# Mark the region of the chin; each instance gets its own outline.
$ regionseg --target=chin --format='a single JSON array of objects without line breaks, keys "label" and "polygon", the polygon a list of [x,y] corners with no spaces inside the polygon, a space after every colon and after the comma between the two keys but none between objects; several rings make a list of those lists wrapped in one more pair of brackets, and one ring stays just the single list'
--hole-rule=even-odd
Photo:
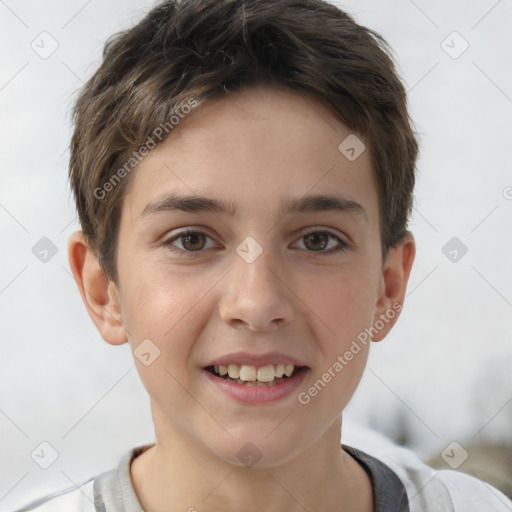
[{"label": "chin", "polygon": [[218,446],[211,450],[215,455],[226,462],[239,468],[270,469],[281,465],[291,460],[297,455],[300,441],[304,442],[303,437],[295,440],[293,435],[282,432],[279,436],[276,431],[268,435],[269,430],[266,429],[257,433],[249,432],[245,435],[241,433],[237,436],[230,440],[221,447]]}]

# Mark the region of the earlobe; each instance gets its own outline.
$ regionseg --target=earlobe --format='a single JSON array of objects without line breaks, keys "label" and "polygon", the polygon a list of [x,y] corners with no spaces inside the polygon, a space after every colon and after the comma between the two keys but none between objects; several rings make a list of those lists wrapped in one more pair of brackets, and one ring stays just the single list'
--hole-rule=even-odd
[{"label": "earlobe", "polygon": [[381,279],[378,299],[373,324],[383,327],[380,329],[375,329],[375,333],[372,338],[373,341],[381,341],[389,332],[397,320],[403,305],[408,281],[414,260],[415,254],[415,242],[412,233],[408,232],[402,241],[394,247],[389,249]]},{"label": "earlobe", "polygon": [[70,236],[68,244],[68,257],[71,269],[85,306],[93,322],[104,340],[113,345],[119,345],[128,341],[123,318],[121,305],[117,288],[114,282],[110,281],[102,270],[82,231],[77,231]]}]

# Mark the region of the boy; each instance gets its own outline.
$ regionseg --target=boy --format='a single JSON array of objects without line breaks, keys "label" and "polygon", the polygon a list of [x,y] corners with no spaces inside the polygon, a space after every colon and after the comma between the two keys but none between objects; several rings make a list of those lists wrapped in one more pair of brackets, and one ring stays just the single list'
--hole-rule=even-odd
[{"label": "boy", "polygon": [[407,112],[405,92],[382,39],[333,6],[319,0],[181,0],[159,3],[138,25],[107,42],[102,65],[82,90],[74,110],[75,129],[71,145],[70,177],[82,227],[69,241],[69,262],[87,310],[104,340],[115,345],[130,343],[141,380],[149,393],[157,443],[132,449],[116,468],[90,480],[80,487],[25,509],[79,511],[282,511],[510,511],[510,503],[500,492],[473,478],[451,471],[434,472],[412,454],[373,435],[361,436],[357,448],[341,441],[341,414],[361,380],[371,341],[382,341],[399,317],[415,252],[414,239],[406,227],[412,204],[417,144]]}]

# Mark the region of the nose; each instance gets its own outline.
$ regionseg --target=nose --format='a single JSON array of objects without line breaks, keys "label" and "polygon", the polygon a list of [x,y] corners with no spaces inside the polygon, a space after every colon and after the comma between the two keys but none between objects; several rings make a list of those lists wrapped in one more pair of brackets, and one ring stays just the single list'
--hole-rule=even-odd
[{"label": "nose", "polygon": [[289,324],[293,320],[294,310],[294,294],[288,286],[283,272],[269,256],[269,251],[265,250],[254,262],[248,263],[236,254],[234,258],[234,267],[224,282],[224,288],[219,305],[220,318],[232,327],[244,327],[253,331],[270,332]]}]

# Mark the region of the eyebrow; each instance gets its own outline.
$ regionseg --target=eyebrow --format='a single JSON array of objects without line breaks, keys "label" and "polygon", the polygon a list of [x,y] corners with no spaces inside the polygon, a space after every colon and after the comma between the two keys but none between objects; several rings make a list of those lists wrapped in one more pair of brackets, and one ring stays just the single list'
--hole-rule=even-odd
[{"label": "eyebrow", "polygon": [[[354,213],[362,217],[368,224],[368,214],[362,205],[350,199],[333,195],[307,195],[299,198],[290,198],[283,200],[274,213],[277,219],[291,213],[310,213],[326,211],[331,211],[341,213]],[[237,212],[237,207],[235,203],[196,195],[180,196],[171,194],[147,205],[139,217],[143,217],[161,212],[178,211],[193,213],[207,212],[231,216],[235,216]]]}]

